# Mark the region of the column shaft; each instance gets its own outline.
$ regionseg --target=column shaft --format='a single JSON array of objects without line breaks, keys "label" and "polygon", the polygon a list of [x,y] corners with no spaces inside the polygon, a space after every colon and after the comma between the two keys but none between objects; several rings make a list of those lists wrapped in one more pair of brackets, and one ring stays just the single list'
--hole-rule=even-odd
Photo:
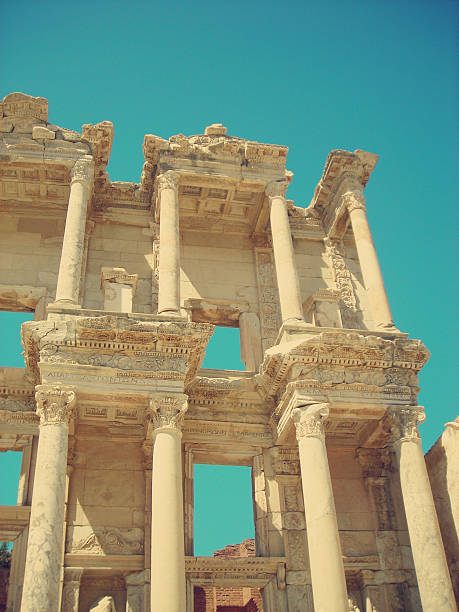
[{"label": "column shaft", "polygon": [[275,263],[282,317],[283,323],[292,320],[304,321],[299,280],[296,267],[294,251],[285,197],[279,191],[281,184],[275,183],[269,185],[266,191],[270,200],[270,219]]},{"label": "column shaft", "polygon": [[171,312],[180,313],[180,255],[179,222],[178,181],[178,176],[175,172],[169,171],[160,176],[159,183],[160,205],[160,239],[159,274],[158,313]]},{"label": "column shaft", "polygon": [[80,160],[75,163],[72,175],[64,236],[56,292],[56,301],[61,301],[78,304],[82,265],[84,256],[84,243],[89,189],[93,173],[93,163],[84,160]]},{"label": "column shaft", "polygon": [[[411,424],[406,427],[406,422],[402,425],[403,429],[399,440],[393,445],[399,462],[400,482],[414,563],[422,605],[425,612],[456,612],[456,607],[450,577],[429,480],[422,450],[421,441],[416,432],[416,421],[411,420]],[[398,409],[395,418],[404,418],[407,412],[413,414],[413,419],[417,418],[415,412]]]},{"label": "column shaft", "polygon": [[321,420],[329,413],[325,404],[317,404],[309,407],[295,409],[293,416],[296,423],[304,501],[314,605],[315,612],[348,612],[348,599],[341,548],[324,435]]},{"label": "column shaft", "polygon": [[356,245],[360,265],[368,299],[374,322],[374,327],[394,327],[391,311],[385,288],[384,282],[366,213],[363,193],[347,192],[343,197],[348,203],[348,208]]},{"label": "column shaft", "polygon": [[154,433],[152,484],[151,562],[151,612],[184,612],[186,608],[186,593],[184,539],[182,462],[180,422],[186,409],[186,396],[178,394],[153,399],[151,403],[153,408],[152,420],[155,428]]},{"label": "column shaft", "polygon": [[66,487],[68,436],[68,422],[76,395],[70,388],[53,387],[46,389],[46,385],[38,386],[37,399],[37,410],[41,418],[37,458],[32,501],[27,552],[21,608],[22,612],[57,612],[59,607],[59,591],[62,553],[63,547],[63,533]]}]

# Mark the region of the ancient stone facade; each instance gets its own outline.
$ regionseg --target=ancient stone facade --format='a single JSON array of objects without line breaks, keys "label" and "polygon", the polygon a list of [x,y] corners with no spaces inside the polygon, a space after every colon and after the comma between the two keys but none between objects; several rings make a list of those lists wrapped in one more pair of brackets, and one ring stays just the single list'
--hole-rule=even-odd
[{"label": "ancient stone facade", "polygon": [[[3,368],[0,374],[0,450],[23,451],[17,506],[0,508],[1,538],[14,541],[7,609],[11,612],[85,612],[90,609],[138,612],[192,612],[195,588],[261,588],[264,612],[345,611],[456,610],[451,581],[417,428],[425,413],[417,404],[418,374],[430,355],[420,340],[411,339],[394,325],[367,218],[364,191],[378,156],[361,151],[331,151],[309,207],[302,209],[284,197],[292,175],[285,167],[288,148],[231,137],[221,124],[210,125],[201,136],[144,137],[144,163],[139,183],[112,182],[106,172],[114,134],[111,122],[84,125],[80,134],[48,122],[48,101],[17,93],[6,96],[0,106],[0,309],[33,312],[34,320],[22,325],[25,368]],[[252,467],[256,555],[239,558],[195,557],[193,549],[193,467],[195,463],[244,465]],[[245,372],[201,369],[202,359],[215,325],[239,327]]]}]

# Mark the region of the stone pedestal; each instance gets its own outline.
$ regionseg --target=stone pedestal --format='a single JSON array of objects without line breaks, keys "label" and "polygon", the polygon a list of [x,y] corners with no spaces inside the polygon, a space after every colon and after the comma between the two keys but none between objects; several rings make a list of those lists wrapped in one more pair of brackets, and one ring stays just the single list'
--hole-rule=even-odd
[{"label": "stone pedestal", "polygon": [[423,409],[419,407],[394,407],[390,412],[395,440],[393,445],[399,464],[400,481],[412,552],[423,610],[427,612],[456,612],[456,607],[442,540],[419,435],[417,429],[417,424],[425,419]]},{"label": "stone pedestal", "polygon": [[311,404],[294,409],[292,416],[295,424],[298,443],[303,490],[313,595],[315,612],[348,612],[348,601],[342,554],[325,442],[323,421],[328,415],[328,404]]},{"label": "stone pedestal", "polygon": [[75,392],[74,387],[59,385],[40,385],[36,389],[37,412],[40,416],[40,431],[30,520],[28,544],[21,609],[24,612],[57,612],[59,605],[59,586],[63,541],[63,532],[66,486],[68,435],[68,426],[75,404]]},{"label": "stone pedestal", "polygon": [[181,423],[187,407],[187,397],[182,394],[157,394],[151,398],[149,415],[151,422],[151,434],[153,438],[152,509],[151,544],[151,612],[183,612],[186,608],[186,589],[185,574],[182,465],[181,440]]},{"label": "stone pedestal", "polygon": [[104,296],[104,310],[111,311],[128,313],[132,313],[132,302],[135,295],[138,277],[138,274],[128,274],[124,268],[113,268],[103,267],[101,271],[101,286]]},{"label": "stone pedestal", "polygon": [[274,255],[282,318],[283,323],[290,321],[304,321],[299,280],[296,268],[294,252],[285,196],[286,181],[269,183],[265,190],[270,202],[270,217]]},{"label": "stone pedestal", "polygon": [[180,314],[180,252],[179,229],[178,174],[170,170],[158,178],[158,190],[160,206],[160,240],[159,275],[158,313],[165,313]]},{"label": "stone pedestal", "polygon": [[94,172],[94,165],[92,161],[81,159],[76,162],[71,175],[70,194],[58,277],[56,293],[56,302],[67,302],[71,304],[78,304],[81,273],[84,254],[84,243],[88,200]]},{"label": "stone pedestal", "polygon": [[355,240],[360,265],[375,328],[395,328],[376,251],[373,241],[366,213],[365,198],[361,190],[352,190],[347,192],[342,196],[343,202],[349,213]]}]

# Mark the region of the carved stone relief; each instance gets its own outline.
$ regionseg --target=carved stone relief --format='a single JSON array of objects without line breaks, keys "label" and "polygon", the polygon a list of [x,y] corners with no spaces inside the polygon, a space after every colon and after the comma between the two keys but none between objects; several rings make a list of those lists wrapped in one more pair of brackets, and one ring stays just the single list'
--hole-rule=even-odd
[{"label": "carved stone relief", "polygon": [[325,240],[326,252],[330,261],[334,280],[336,287],[340,292],[341,296],[339,304],[344,328],[353,329],[362,329],[362,317],[352,280],[351,274],[347,266],[345,258],[345,249],[342,241],[329,238]]},{"label": "carved stone relief", "polygon": [[143,554],[144,542],[144,537],[143,530],[139,528],[124,529],[99,527],[94,528],[81,526],[69,527],[67,537],[67,551],[72,553],[81,552],[88,554],[100,555],[105,554],[128,555]]},{"label": "carved stone relief", "polygon": [[281,320],[280,313],[280,306],[275,273],[274,257],[272,249],[264,248],[255,248],[255,256],[258,290],[260,319],[263,351],[274,344],[280,325]]}]

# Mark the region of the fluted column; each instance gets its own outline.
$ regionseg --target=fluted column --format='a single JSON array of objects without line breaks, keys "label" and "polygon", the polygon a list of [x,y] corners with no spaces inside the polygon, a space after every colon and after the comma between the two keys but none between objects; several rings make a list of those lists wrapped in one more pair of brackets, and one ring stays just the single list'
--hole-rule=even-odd
[{"label": "fluted column", "polygon": [[70,193],[61,256],[56,293],[56,302],[66,302],[72,304],[78,304],[81,275],[84,253],[84,245],[87,211],[90,189],[94,174],[94,165],[91,160],[79,159],[75,164],[71,173]]},{"label": "fluted column", "polygon": [[314,606],[315,612],[348,612],[348,601],[344,569],[328,460],[325,443],[325,436],[323,423],[329,414],[328,404],[312,404],[293,409],[292,416],[296,429],[296,435],[298,442],[306,521]]},{"label": "fluted column", "polygon": [[282,317],[282,323],[298,321],[304,321],[299,280],[295,260],[295,256],[289,222],[285,194],[287,185],[286,181],[276,181],[268,184],[265,190],[270,202],[270,219],[275,263]]},{"label": "fluted column", "polygon": [[152,507],[151,544],[151,612],[183,612],[186,608],[183,501],[182,478],[181,425],[187,406],[187,396],[182,394],[157,394],[151,397],[149,415],[151,426],[150,434],[153,438]]},{"label": "fluted column", "polygon": [[158,177],[158,192],[160,203],[160,243],[159,266],[159,280],[158,313],[171,313],[178,314],[180,310],[180,253],[179,230],[178,172],[168,171]]},{"label": "fluted column", "polygon": [[66,486],[68,437],[68,424],[73,415],[76,396],[74,387],[61,385],[38,385],[36,391],[37,413],[40,417],[40,426],[38,448],[31,511],[27,552],[21,608],[22,612],[57,612],[59,604],[59,587],[63,542],[63,532]]},{"label": "fluted column", "polygon": [[366,213],[365,197],[361,189],[352,189],[343,194],[342,200],[349,213],[355,240],[359,261],[375,328],[395,328],[386,292],[383,278]]},{"label": "fluted column", "polygon": [[416,425],[425,420],[423,407],[395,407],[390,410],[392,431],[395,438],[393,445],[399,464],[400,482],[414,563],[422,605],[424,612],[456,612],[456,607],[442,540],[418,430]]}]

